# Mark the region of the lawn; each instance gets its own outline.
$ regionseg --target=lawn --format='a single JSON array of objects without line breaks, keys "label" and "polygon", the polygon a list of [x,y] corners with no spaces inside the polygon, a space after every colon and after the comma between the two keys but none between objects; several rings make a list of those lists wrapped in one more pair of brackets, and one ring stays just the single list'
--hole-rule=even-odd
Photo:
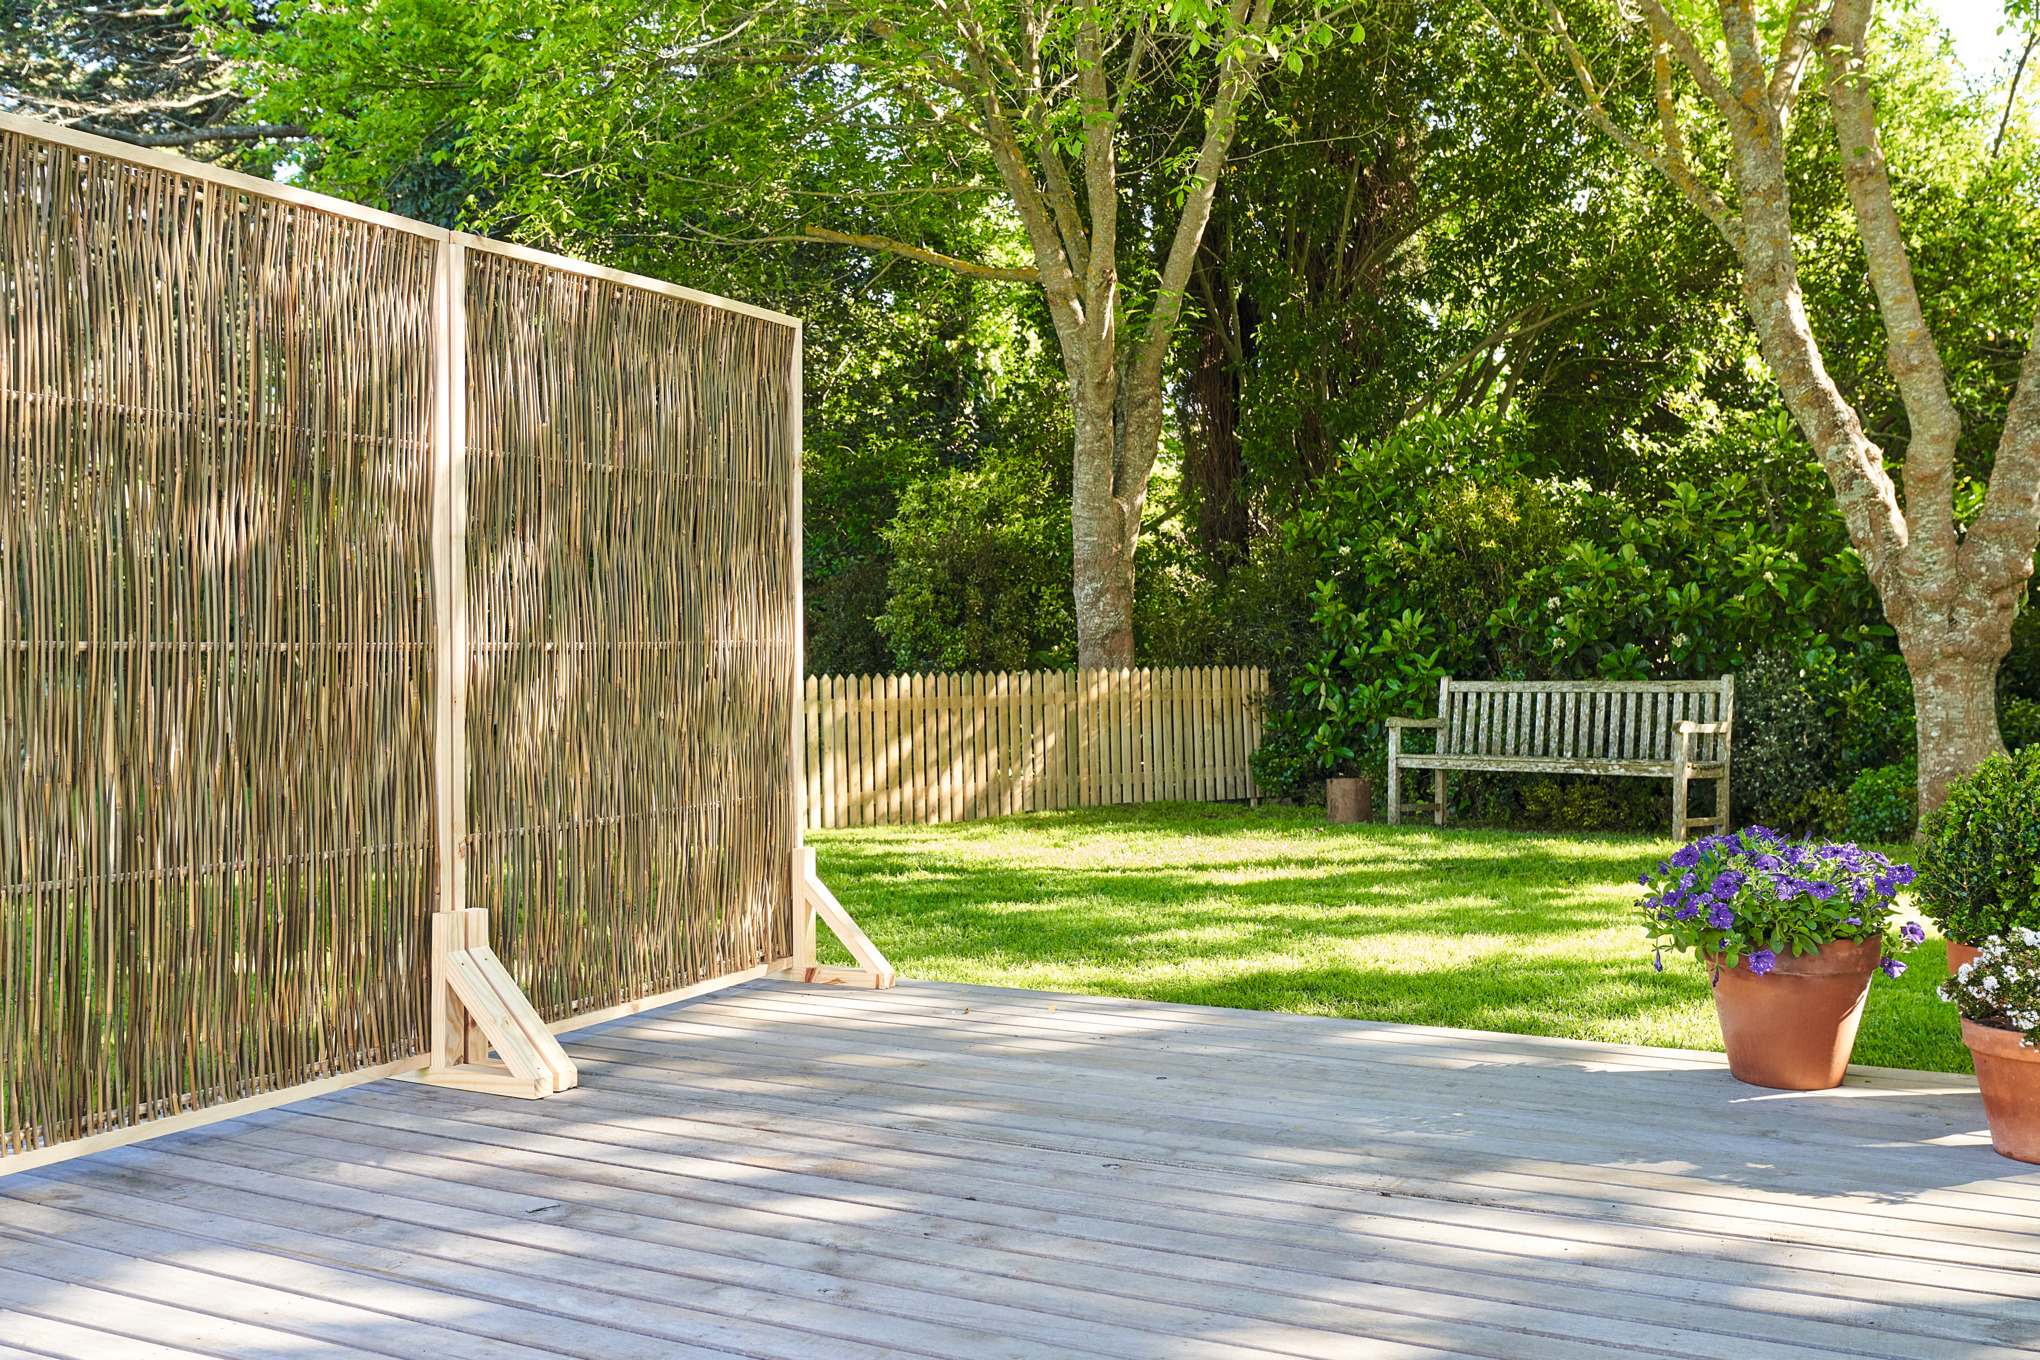
[{"label": "lawn", "polygon": [[[1705,976],[1692,959],[1670,956],[1656,973],[1635,920],[1636,874],[1670,853],[1672,841],[1632,835],[1531,833],[1323,823],[1321,809],[1159,804],[1034,814],[959,825],[808,832],[824,878],[904,976],[1695,1049],[1722,1048]],[[1902,980],[1876,979],[1854,1058],[1860,1063],[1961,1072],[1972,1070],[1953,1009],[1932,994],[1946,967],[1942,942],[1931,935]]]}]

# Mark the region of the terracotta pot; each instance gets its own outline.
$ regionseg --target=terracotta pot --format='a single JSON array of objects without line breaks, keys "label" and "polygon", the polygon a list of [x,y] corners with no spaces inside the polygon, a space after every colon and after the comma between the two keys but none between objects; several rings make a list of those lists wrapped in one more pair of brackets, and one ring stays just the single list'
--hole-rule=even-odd
[{"label": "terracotta pot", "polygon": [[1834,940],[1808,956],[1779,953],[1774,971],[1762,977],[1750,972],[1746,955],[1733,970],[1721,966],[1717,957],[1706,958],[1732,1075],[1750,1085],[1789,1090],[1829,1089],[1841,1084],[1863,1012],[1872,975],[1883,953],[1882,939],[1855,942]]},{"label": "terracotta pot", "polygon": [[1953,976],[1963,965],[1974,962],[1978,951],[1975,945],[1961,943],[1951,938],[1946,941],[1948,972]]},{"label": "terracotta pot", "polygon": [[1972,1054],[1994,1150],[2006,1158],[2040,1164],[2040,1050],[2024,1047],[2019,1032],[1980,1025],[1964,1019],[1961,1033]]},{"label": "terracotta pot", "polygon": [[1327,822],[1332,823],[1355,823],[1372,821],[1372,785],[1370,779],[1341,777],[1327,780]]}]

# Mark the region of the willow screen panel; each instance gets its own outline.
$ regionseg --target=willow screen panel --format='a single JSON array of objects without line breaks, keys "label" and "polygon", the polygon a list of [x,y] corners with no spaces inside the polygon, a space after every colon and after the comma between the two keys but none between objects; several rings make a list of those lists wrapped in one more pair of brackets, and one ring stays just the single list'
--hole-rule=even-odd
[{"label": "willow screen panel", "polygon": [[796,329],[614,280],[470,249],[467,276],[468,791],[466,851],[468,903],[489,909],[495,946],[542,1016],[553,1020],[663,993],[791,953],[790,865],[799,834],[787,785],[799,692]]},{"label": "willow screen panel", "polygon": [[9,131],[0,138],[0,502],[0,642],[10,654],[0,696],[0,1157],[407,1057],[425,1044],[428,913],[432,910],[430,500],[432,239]]}]

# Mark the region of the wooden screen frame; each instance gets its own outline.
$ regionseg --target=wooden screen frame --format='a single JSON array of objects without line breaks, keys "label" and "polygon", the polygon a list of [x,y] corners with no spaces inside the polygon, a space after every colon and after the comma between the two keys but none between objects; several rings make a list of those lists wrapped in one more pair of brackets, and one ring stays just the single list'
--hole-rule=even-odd
[{"label": "wooden screen frame", "polygon": [[[783,773],[795,852],[782,869],[796,952],[807,907],[802,880],[804,811],[802,761],[804,622],[802,588],[803,322],[797,317],[610,267],[445,228],[310,191],[13,114],[0,113],[0,131],[100,159],[167,173],[241,194],[391,229],[434,244],[433,309],[432,549],[435,618],[434,825],[438,890],[435,920],[464,908],[466,899],[463,843],[467,744],[464,734],[467,639],[465,560],[465,264],[468,251],[492,253],[785,326],[792,331],[788,454],[793,642],[785,691],[789,698],[787,766]],[[416,1077],[452,1044],[443,986],[433,979],[433,1029],[424,1050],[407,1058],[0,1157],[0,1176],[203,1126],[388,1077]],[[556,1035],[793,969],[798,959],[787,956],[668,992],[565,1018],[544,1027]]]}]

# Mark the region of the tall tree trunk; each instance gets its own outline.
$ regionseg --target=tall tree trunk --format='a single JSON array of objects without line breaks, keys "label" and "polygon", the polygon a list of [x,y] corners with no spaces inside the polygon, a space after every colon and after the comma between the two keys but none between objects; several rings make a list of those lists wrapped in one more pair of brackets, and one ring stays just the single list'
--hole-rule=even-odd
[{"label": "tall tree trunk", "polygon": [[1134,558],[1140,514],[1117,493],[1116,458],[1124,439],[1115,392],[1081,389],[1073,383],[1076,428],[1073,457],[1072,527],[1073,547],[1073,595],[1079,645],[1078,665],[1087,668],[1124,668],[1133,665]]},{"label": "tall tree trunk", "polygon": [[1997,722],[1997,674],[2004,649],[1982,658],[1918,645],[1904,649],[1913,684],[1918,736],[1920,805],[1923,812],[1945,803],[1950,782],[1973,771],[1987,757],[2005,751]]},{"label": "tall tree trunk", "polygon": [[[1954,519],[1955,454],[1962,428],[1935,340],[1921,307],[1880,141],[1867,58],[1867,36],[1874,0],[1833,0],[1824,20],[1816,0],[1794,0],[1771,53],[1753,0],[1716,0],[1725,41],[1715,50],[1681,24],[1668,0],[1638,0],[1653,37],[1658,140],[1651,145],[1616,122],[1555,0],[1539,1],[1587,100],[1586,117],[1672,182],[1720,231],[1742,263],[1745,305],[1783,399],[1829,476],[1839,510],[1896,634],[1913,679],[1922,815],[1943,804],[1950,783],[2003,747],[1997,728],[1995,683],[2040,537],[2040,314],[2036,316],[1981,510],[1965,530]],[[1804,76],[1823,70],[1841,168],[1909,431],[1902,497],[1856,412],[1830,376],[1808,319],[1798,276],[1786,157],[1788,126]],[[1676,64],[1721,118],[1731,147],[1732,204],[1689,159],[1672,74]]]}]

